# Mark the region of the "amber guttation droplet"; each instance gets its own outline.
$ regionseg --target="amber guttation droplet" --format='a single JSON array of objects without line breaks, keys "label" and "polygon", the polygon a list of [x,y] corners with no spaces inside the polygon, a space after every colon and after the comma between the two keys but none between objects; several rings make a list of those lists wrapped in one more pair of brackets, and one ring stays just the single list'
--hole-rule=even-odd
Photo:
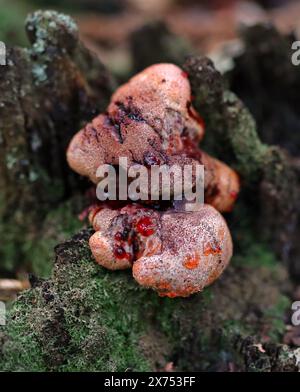
[{"label": "amber guttation droplet", "polygon": [[149,236],[153,234],[155,230],[154,231],[154,226],[152,221],[149,216],[148,218],[147,216],[142,218],[137,222],[136,229],[140,235],[141,234],[143,236]]},{"label": "amber guttation droplet", "polygon": [[222,249],[217,245],[213,245],[209,244],[209,246],[208,244],[204,251],[204,255],[207,256],[213,254],[211,255],[216,255],[222,253]]},{"label": "amber guttation droplet", "polygon": [[198,267],[200,260],[199,255],[197,254],[193,255],[188,255],[185,259],[183,264],[185,268],[190,269],[194,269]]}]

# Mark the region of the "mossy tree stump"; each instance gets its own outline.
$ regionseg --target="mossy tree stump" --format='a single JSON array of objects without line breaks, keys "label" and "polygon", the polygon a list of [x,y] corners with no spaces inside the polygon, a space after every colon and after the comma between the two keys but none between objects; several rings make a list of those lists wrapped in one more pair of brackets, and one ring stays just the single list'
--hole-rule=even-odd
[{"label": "mossy tree stump", "polygon": [[83,123],[89,120],[97,113],[105,108],[113,88],[113,81],[101,62],[81,45],[76,23],[68,16],[49,11],[39,11],[26,18],[26,29],[31,45],[28,49],[16,48],[8,49],[6,66],[0,66],[0,186],[1,190],[0,211],[0,231],[1,235],[0,254],[0,270],[14,270],[17,264],[31,266],[23,250],[23,244],[40,234],[42,222],[47,212],[80,189],[80,181],[66,165],[65,150],[73,134],[79,130]]}]

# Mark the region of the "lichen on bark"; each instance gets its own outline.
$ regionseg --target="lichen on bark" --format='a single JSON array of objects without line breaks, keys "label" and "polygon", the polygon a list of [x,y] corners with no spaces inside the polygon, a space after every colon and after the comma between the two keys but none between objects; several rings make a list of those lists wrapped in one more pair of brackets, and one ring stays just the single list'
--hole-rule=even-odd
[{"label": "lichen on bark", "polygon": [[292,250],[295,243],[295,236],[299,225],[300,207],[299,202],[300,192],[299,175],[292,159],[287,152],[279,147],[265,144],[260,140],[256,128],[256,123],[249,111],[238,97],[227,88],[221,75],[215,68],[211,60],[207,58],[193,56],[185,62],[184,67],[189,74],[193,92],[195,98],[194,103],[195,107],[204,118],[206,125],[206,134],[207,148],[212,151],[225,161],[235,167],[240,174],[243,187],[248,193],[248,209],[254,207],[253,212],[257,218],[256,224],[260,231],[260,237],[271,244],[280,259],[287,263],[291,272],[297,277],[296,273],[299,269],[298,257],[292,254]]},{"label": "lichen on bark", "polygon": [[80,182],[68,169],[65,159],[65,150],[72,135],[81,127],[82,123],[89,120],[100,110],[105,108],[113,88],[113,80],[99,60],[82,46],[78,37],[78,29],[76,23],[68,16],[51,11],[38,11],[27,17],[26,30],[31,44],[30,48],[10,48],[7,54],[7,66],[0,66],[0,84],[1,88],[0,109],[0,185],[1,189],[0,212],[0,231],[1,235],[0,256],[0,269],[5,270],[14,270],[18,264],[30,265],[30,261],[22,249],[27,240],[38,237],[43,220],[50,208],[55,208],[65,199],[80,189]]}]

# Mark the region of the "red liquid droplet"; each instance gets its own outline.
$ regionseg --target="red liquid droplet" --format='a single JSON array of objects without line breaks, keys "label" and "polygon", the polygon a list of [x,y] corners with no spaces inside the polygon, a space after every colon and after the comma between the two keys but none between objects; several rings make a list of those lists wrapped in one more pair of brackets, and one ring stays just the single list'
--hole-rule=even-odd
[{"label": "red liquid droplet", "polygon": [[138,222],[136,226],[137,231],[142,235],[145,236],[149,236],[153,234],[155,230],[154,229],[152,220],[148,217],[142,217]]},{"label": "red liquid droplet", "polygon": [[123,236],[121,232],[117,232],[114,237],[116,241],[121,241],[123,238]]},{"label": "red liquid droplet", "polygon": [[238,194],[239,193],[235,191],[231,191],[230,194],[231,198],[235,200],[237,198]]},{"label": "red liquid droplet", "polygon": [[123,247],[122,247],[119,246],[114,249],[114,256],[119,259],[122,259],[127,258],[127,254]]},{"label": "red liquid droplet", "polygon": [[181,74],[183,77],[188,78],[189,74],[187,72],[183,71],[182,70]]}]

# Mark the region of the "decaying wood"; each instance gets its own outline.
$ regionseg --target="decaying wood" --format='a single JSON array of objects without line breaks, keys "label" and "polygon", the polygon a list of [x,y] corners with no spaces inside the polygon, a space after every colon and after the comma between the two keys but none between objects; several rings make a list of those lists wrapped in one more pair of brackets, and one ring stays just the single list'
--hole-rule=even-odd
[{"label": "decaying wood", "polygon": [[31,45],[29,49],[15,48],[9,49],[7,55],[7,66],[0,66],[0,186],[1,190],[0,211],[0,224],[5,227],[1,231],[0,257],[8,240],[14,244],[19,260],[22,264],[21,246],[28,235],[34,236],[40,229],[42,220],[49,209],[71,195],[78,186],[78,179],[74,180],[74,176],[68,168],[65,159],[65,150],[72,135],[79,130],[83,122],[90,120],[98,112],[105,108],[112,90],[113,82],[109,74],[99,60],[84,48],[79,41],[77,25],[70,17],[54,12],[47,11],[34,13],[26,20],[26,29]]},{"label": "decaying wood", "polygon": [[291,156],[284,150],[279,147],[265,144],[261,141],[257,133],[255,121],[249,111],[238,97],[226,89],[221,75],[215,68],[210,59],[203,57],[192,57],[185,63],[185,69],[189,74],[195,99],[194,103],[195,107],[204,118],[206,125],[206,130],[208,142],[208,148],[212,150],[226,162],[234,165],[241,175],[241,179],[254,207],[254,213],[257,218],[256,222],[262,239],[269,241],[281,259],[288,264],[291,272],[295,278],[299,272],[299,257],[294,253],[296,244],[295,237],[299,227],[300,207],[300,185],[298,171]]}]

